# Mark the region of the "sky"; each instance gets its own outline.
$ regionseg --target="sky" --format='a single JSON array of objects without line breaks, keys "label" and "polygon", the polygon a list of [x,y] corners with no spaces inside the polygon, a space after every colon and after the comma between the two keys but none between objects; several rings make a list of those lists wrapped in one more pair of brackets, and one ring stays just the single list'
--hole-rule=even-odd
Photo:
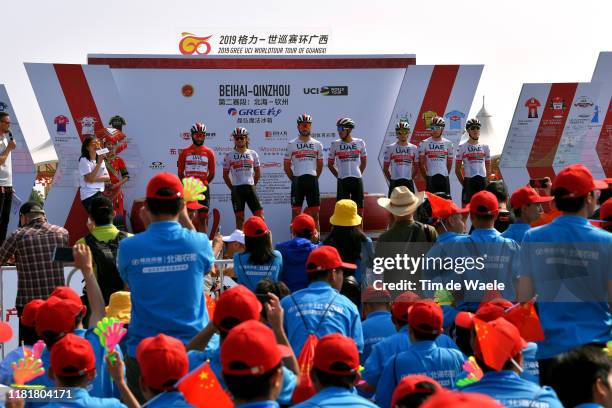
[{"label": "sky", "polygon": [[609,21],[612,11],[612,2],[588,0],[576,1],[459,1],[441,0],[433,2],[419,0],[387,1],[310,0],[306,2],[277,0],[255,1],[238,0],[221,2],[185,0],[180,2],[130,0],[56,0],[47,2],[12,1],[0,7],[0,29],[2,33],[0,68],[0,83],[5,84],[30,149],[47,141],[49,136],[24,67],[23,62],[70,63],[86,63],[86,54],[178,54],[177,45],[182,31],[209,33],[234,29],[238,32],[263,29],[322,28],[331,33],[328,54],[416,54],[417,64],[485,64],[470,116],[474,116],[482,105],[482,96],[486,95],[486,108],[492,115],[497,137],[491,144],[493,153],[501,151],[523,83],[554,82],[589,82],[599,53],[612,50],[612,26]]}]

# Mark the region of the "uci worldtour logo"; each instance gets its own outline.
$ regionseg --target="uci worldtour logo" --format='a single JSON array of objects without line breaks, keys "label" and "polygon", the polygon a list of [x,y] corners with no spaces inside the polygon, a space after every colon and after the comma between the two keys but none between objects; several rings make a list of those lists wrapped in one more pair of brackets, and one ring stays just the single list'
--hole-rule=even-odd
[{"label": "uci worldtour logo", "polygon": [[304,88],[303,90],[304,94],[311,95],[335,96],[348,96],[348,86],[324,86],[320,88]]},{"label": "uci worldtour logo", "polygon": [[255,109],[249,108],[237,109],[233,107],[227,110],[227,112],[230,117],[241,116],[260,116],[277,117],[283,110],[279,108],[274,108]]}]

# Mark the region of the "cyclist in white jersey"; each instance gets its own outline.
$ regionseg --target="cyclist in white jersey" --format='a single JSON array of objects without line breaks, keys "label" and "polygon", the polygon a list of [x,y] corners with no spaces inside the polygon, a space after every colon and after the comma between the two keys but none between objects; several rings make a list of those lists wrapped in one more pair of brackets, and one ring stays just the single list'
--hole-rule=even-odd
[{"label": "cyclist in white jersey", "polygon": [[248,132],[246,128],[238,127],[233,130],[232,135],[235,142],[234,150],[225,155],[223,165],[223,178],[226,184],[231,191],[231,198],[236,220],[236,229],[242,230],[244,220],[245,203],[254,215],[263,218],[263,209],[257,196],[255,187],[260,178],[260,163],[258,153],[248,148]]},{"label": "cyclist in white jersey", "polygon": [[395,129],[397,138],[397,142],[385,147],[383,162],[383,172],[389,183],[389,188],[388,195],[390,198],[391,193],[395,187],[402,186],[406,186],[415,194],[415,188],[413,179],[418,173],[418,153],[417,146],[408,142],[408,137],[410,130],[410,123],[401,121],[396,124]]},{"label": "cyclist in white jersey", "polygon": [[367,155],[365,143],[362,139],[352,138],[351,133],[355,126],[355,122],[349,118],[342,118],[337,121],[337,129],[340,139],[333,142],[330,147],[328,159],[328,167],[332,173],[337,179],[337,200],[346,199],[352,199],[357,205],[359,214],[363,214],[364,197],[362,175],[366,167],[367,161]]},{"label": "cyclist in white jersey", "polygon": [[488,145],[479,143],[481,123],[478,119],[474,118],[466,121],[466,128],[469,137],[467,142],[460,145],[457,150],[456,157],[455,173],[459,181],[463,186],[462,199],[463,206],[469,203],[473,195],[478,192],[483,190],[487,187],[488,181],[491,175],[491,159],[490,150]]},{"label": "cyclist in white jersey", "polygon": [[451,141],[441,136],[445,127],[445,122],[443,118],[437,116],[432,118],[430,128],[432,131],[432,136],[422,141],[419,146],[419,168],[426,181],[426,191],[434,193],[439,193],[443,192],[450,195],[450,185],[449,176],[452,166],[454,147]]},{"label": "cyclist in white jersey", "polygon": [[291,195],[292,219],[301,213],[304,200],[306,198],[307,206],[305,212],[310,214],[318,225],[319,216],[320,198],[318,179],[323,169],[323,144],[310,136],[312,124],[312,117],[307,114],[301,114],[297,120],[297,125],[300,136],[292,140],[288,144],[287,149],[284,159],[284,170],[291,182]]}]

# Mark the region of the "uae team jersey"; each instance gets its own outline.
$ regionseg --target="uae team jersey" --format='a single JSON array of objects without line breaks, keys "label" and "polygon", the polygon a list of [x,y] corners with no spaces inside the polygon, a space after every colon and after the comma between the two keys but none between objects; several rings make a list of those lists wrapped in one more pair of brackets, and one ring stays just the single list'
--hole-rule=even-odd
[{"label": "uae team jersey", "polygon": [[297,138],[288,143],[287,150],[284,159],[285,163],[290,162],[292,166],[294,176],[298,177],[304,175],[309,175],[316,176],[317,162],[323,161],[323,147],[322,143],[312,138],[307,141],[303,141]]},{"label": "uae team jersey", "polygon": [[367,155],[365,143],[362,139],[353,138],[351,142],[347,143],[339,139],[332,142],[329,152],[328,161],[331,164],[335,164],[338,172],[338,178],[341,179],[351,177],[361,178],[362,176],[360,169],[361,159],[366,159]]},{"label": "uae team jersey", "polygon": [[418,148],[419,160],[424,160],[427,172],[426,176],[433,176],[439,174],[444,176],[448,176],[447,160],[452,159],[453,153],[453,143],[444,137],[437,141],[430,137],[422,141]]},{"label": "uae team jersey", "polygon": [[246,149],[243,153],[234,150],[226,154],[224,158],[223,167],[224,170],[229,170],[232,180],[234,186],[241,185],[254,185],[254,169],[260,167],[260,163],[258,155],[256,152],[250,149]]},{"label": "uae team jersey", "polygon": [[416,145],[409,143],[405,146],[402,146],[394,142],[393,144],[386,146],[384,154],[384,164],[385,166],[389,165],[389,169],[391,176],[391,180],[404,179],[412,179],[412,171],[413,163],[417,160],[418,150]]},{"label": "uae team jersey", "polygon": [[485,144],[470,144],[466,142],[466,143],[459,145],[456,155],[456,161],[462,161],[463,167],[464,177],[470,177],[479,176],[486,177],[486,168],[485,163],[491,161],[489,146]]},{"label": "uae team jersey", "polygon": [[208,176],[215,173],[215,156],[213,151],[209,148],[205,146],[198,146],[192,145],[180,152],[177,164],[179,176],[188,177],[194,177],[200,179],[204,184],[208,184]]}]

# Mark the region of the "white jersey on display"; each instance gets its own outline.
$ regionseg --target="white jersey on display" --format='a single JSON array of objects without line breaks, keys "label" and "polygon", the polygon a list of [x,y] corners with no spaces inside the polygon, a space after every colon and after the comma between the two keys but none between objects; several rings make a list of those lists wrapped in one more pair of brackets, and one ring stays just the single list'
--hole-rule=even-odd
[{"label": "white jersey on display", "polygon": [[229,170],[232,179],[233,185],[254,185],[254,169],[260,167],[260,163],[258,155],[256,152],[250,149],[246,149],[243,153],[239,152],[235,150],[226,154],[224,158],[223,165],[223,170]]},{"label": "white jersey on display", "polygon": [[419,160],[424,160],[427,173],[426,175],[431,177],[437,174],[448,176],[447,160],[452,160],[454,147],[452,142],[444,137],[436,141],[431,136],[421,142],[418,149],[419,156]]},{"label": "white jersey on display", "polygon": [[485,163],[491,161],[490,150],[488,145],[484,144],[469,144],[467,142],[458,146],[456,157],[457,161],[462,161],[464,177],[470,177],[479,176],[486,177],[486,168]]},{"label": "white jersey on display", "polygon": [[336,166],[338,173],[338,178],[341,179],[349,177],[354,177],[361,178],[362,176],[360,169],[361,159],[367,158],[367,155],[365,143],[362,139],[353,138],[352,141],[347,143],[339,139],[332,142],[329,152],[328,162]]},{"label": "white jersey on display", "polygon": [[284,160],[291,163],[294,176],[298,177],[304,175],[317,175],[317,162],[322,161],[323,159],[323,144],[311,137],[308,141],[303,141],[298,137],[288,143],[287,149]]},{"label": "white jersey on display", "polygon": [[400,145],[397,143],[393,143],[393,144],[386,146],[384,154],[384,164],[389,166],[389,171],[391,176],[391,180],[404,179],[412,179],[413,175],[412,173],[413,163],[417,160],[418,150],[416,145],[409,143],[405,146]]}]

